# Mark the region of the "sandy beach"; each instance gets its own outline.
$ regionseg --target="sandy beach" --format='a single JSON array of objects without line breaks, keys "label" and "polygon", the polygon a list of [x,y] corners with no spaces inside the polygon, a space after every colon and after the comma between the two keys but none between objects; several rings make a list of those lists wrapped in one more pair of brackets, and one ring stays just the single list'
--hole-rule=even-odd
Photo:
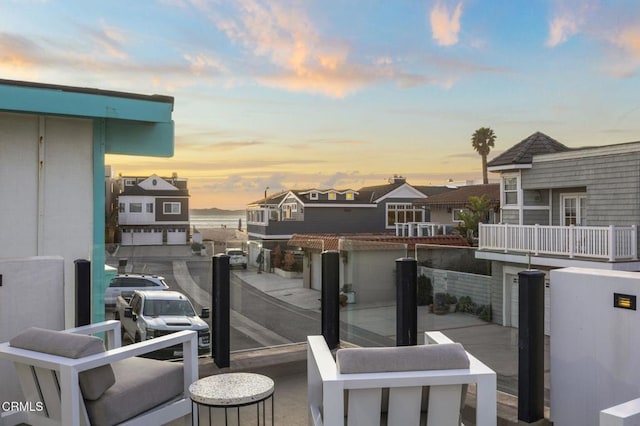
[{"label": "sandy beach", "polygon": [[198,228],[198,232],[202,235],[203,241],[209,241],[220,242],[224,243],[232,241],[247,241],[247,236],[246,232],[238,231],[237,229],[223,228],[208,228],[202,229]]}]

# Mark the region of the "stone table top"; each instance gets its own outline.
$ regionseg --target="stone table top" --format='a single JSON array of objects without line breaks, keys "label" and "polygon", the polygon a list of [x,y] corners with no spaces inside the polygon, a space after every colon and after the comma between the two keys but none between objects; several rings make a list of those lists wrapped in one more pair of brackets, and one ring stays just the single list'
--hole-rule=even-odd
[{"label": "stone table top", "polygon": [[227,373],[206,377],[195,382],[189,386],[189,391],[191,400],[197,403],[214,406],[232,406],[249,404],[260,401],[270,396],[274,390],[274,383],[272,379],[263,375],[252,373]]}]

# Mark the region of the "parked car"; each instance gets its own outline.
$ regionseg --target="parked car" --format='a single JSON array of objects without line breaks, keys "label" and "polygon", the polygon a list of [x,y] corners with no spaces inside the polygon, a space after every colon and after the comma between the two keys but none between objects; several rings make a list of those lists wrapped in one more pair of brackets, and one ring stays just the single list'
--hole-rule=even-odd
[{"label": "parked car", "polygon": [[131,274],[120,274],[111,280],[109,286],[105,292],[105,306],[112,307],[116,305],[117,297],[122,295],[126,299],[130,298],[134,291],[139,290],[166,290],[170,287],[166,283],[164,277],[155,275]]},{"label": "parked car", "polygon": [[231,267],[236,266],[240,266],[244,269],[248,268],[247,267],[247,256],[245,252],[240,249],[234,248],[229,248],[225,250],[225,254],[230,256],[229,263]]},{"label": "parked car", "polygon": [[[121,296],[117,298],[116,309],[116,318],[120,320],[123,332],[123,336],[128,335],[134,342],[138,342],[166,335],[180,330],[193,330],[198,332],[198,353],[203,354],[210,350],[210,342],[209,325],[203,320],[210,316],[209,308],[203,308],[201,314],[197,315],[189,299],[181,293],[176,291],[135,291],[131,299],[127,301]],[[170,348],[173,356],[181,356],[181,348]]]}]

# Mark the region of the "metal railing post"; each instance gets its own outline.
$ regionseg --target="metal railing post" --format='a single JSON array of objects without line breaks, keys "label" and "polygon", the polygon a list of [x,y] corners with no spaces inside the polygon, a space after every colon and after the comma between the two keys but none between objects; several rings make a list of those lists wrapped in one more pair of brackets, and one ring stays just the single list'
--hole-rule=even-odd
[{"label": "metal railing post", "polygon": [[518,419],[530,423],[536,422],[544,417],[544,291],[545,287],[544,280],[544,273],[536,270],[528,270],[519,273],[519,322],[518,345],[519,350],[518,367]]},{"label": "metal railing post", "polygon": [[229,255],[219,254],[212,257],[212,306],[213,310],[212,325],[212,343],[213,347],[212,354],[215,364],[220,368],[225,368],[230,366],[230,274]]},{"label": "metal railing post", "polygon": [[91,323],[91,262],[85,259],[78,259],[74,261],[75,275],[75,326],[77,327],[87,325]]},{"label": "metal railing post", "polygon": [[334,349],[338,347],[339,343],[339,309],[340,305],[339,296],[340,289],[339,288],[339,252],[334,250],[328,250],[321,253],[322,265],[322,270],[321,313],[321,332],[330,349]]},{"label": "metal railing post", "polygon": [[417,260],[412,258],[401,258],[396,260],[396,292],[397,296],[396,311],[396,346],[408,346],[417,344]]}]

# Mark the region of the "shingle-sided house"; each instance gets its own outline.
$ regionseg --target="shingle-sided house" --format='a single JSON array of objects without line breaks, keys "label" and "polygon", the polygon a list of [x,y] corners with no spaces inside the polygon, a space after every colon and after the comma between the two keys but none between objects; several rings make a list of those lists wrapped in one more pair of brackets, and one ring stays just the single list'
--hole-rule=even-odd
[{"label": "shingle-sided house", "polygon": [[173,245],[186,244],[189,239],[189,195],[187,185],[187,179],[178,177],[175,173],[172,177],[161,177],[155,174],[148,177],[136,177],[132,176],[120,177],[119,181],[122,192],[118,195],[118,224],[120,231],[120,241],[122,245]]},{"label": "shingle-sided house", "polygon": [[[640,142],[575,149],[569,148],[546,135],[536,132],[488,163],[488,170],[500,174],[501,223],[480,225],[479,248],[476,257],[492,261],[492,276],[503,285],[502,307],[494,306],[494,312],[502,312],[502,318],[495,318],[504,325],[517,326],[517,273],[530,265],[547,273],[552,268],[575,266],[602,269],[639,271],[640,267],[637,254],[638,240],[637,226],[640,222]],[[546,318],[548,332],[548,314]]]},{"label": "shingle-sided house", "polygon": [[364,187],[357,190],[317,189],[296,190],[284,191],[252,203],[247,206],[247,231],[250,239],[288,239],[294,234],[323,233],[395,233],[395,224],[406,222],[425,222],[429,220],[428,213],[421,207],[415,206],[415,199],[425,199],[429,196],[450,190],[443,186],[412,186],[402,177],[396,176],[386,185]]},{"label": "shingle-sided house", "polygon": [[497,223],[499,219],[500,193],[500,185],[495,183],[489,184],[464,186],[455,188],[449,191],[434,195],[426,199],[416,200],[416,205],[425,207],[429,212],[431,222],[454,227],[461,223],[460,212],[464,211],[468,206],[470,197],[478,197],[485,196],[490,204],[490,210],[484,223]]}]

